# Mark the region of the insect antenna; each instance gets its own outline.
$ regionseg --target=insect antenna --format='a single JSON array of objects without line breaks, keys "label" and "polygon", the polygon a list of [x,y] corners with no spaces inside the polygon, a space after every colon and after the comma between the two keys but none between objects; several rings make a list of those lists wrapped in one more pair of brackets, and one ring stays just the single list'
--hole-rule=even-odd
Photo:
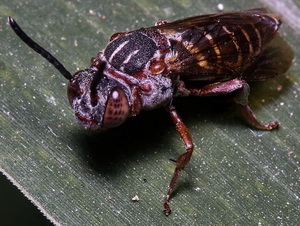
[{"label": "insect antenna", "polygon": [[50,53],[34,41],[23,31],[12,17],[8,17],[8,20],[9,24],[15,33],[19,36],[21,40],[25,43],[31,48],[38,53],[55,67],[66,79],[71,80],[72,78],[72,74]]}]

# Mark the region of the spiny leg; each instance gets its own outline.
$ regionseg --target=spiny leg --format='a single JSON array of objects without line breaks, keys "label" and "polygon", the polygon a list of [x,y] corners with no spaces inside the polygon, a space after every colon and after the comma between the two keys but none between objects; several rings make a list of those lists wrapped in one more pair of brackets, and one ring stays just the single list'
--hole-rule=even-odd
[{"label": "spiny leg", "polygon": [[271,130],[276,128],[279,126],[278,122],[274,121],[267,124],[264,124],[259,121],[249,106],[248,97],[250,92],[250,88],[248,84],[244,81],[239,79],[235,79],[227,81],[215,83],[205,86],[200,89],[189,89],[191,95],[202,96],[217,95],[229,93],[236,91],[236,95],[234,96],[233,100],[238,106],[246,120],[253,126],[258,129],[267,130]]},{"label": "spiny leg", "polygon": [[169,112],[173,122],[174,123],[179,134],[185,145],[186,152],[180,155],[176,161],[176,167],[169,185],[168,191],[165,197],[164,202],[164,211],[167,216],[171,213],[171,210],[169,204],[169,200],[171,195],[175,188],[176,182],[181,172],[190,160],[190,159],[192,155],[194,146],[193,143],[191,136],[188,129],[184,123],[183,124],[182,120],[176,110],[171,104],[168,108],[167,106],[167,111]]}]

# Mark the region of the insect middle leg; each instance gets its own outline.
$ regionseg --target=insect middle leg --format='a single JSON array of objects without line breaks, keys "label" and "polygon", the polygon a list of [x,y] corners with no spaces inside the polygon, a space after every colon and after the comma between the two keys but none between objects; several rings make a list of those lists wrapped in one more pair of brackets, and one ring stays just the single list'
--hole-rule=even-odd
[{"label": "insect middle leg", "polygon": [[246,120],[253,126],[256,128],[264,130],[271,130],[276,128],[280,125],[276,120],[267,124],[264,124],[259,121],[249,106],[248,97],[250,92],[250,88],[246,81],[238,79],[234,79],[228,81],[215,83],[205,86],[200,89],[193,88],[189,89],[190,95],[201,96],[217,95],[230,93],[232,92],[236,92],[236,94],[233,99],[233,100],[238,106]]},{"label": "insect middle leg", "polygon": [[190,159],[192,155],[194,146],[193,143],[191,136],[188,129],[184,123],[183,122],[176,110],[171,104],[166,110],[169,112],[173,122],[176,126],[176,130],[179,132],[180,136],[183,141],[185,145],[186,152],[180,155],[176,161],[176,167],[171,180],[167,194],[164,200],[164,211],[167,216],[171,213],[171,210],[169,204],[170,195],[171,195],[175,188],[176,182],[181,172],[190,160]]}]

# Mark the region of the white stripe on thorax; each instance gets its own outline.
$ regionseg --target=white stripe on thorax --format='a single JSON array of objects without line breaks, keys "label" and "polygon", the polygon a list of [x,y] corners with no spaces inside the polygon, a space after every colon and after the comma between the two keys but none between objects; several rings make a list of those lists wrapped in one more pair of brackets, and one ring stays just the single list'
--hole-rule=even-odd
[{"label": "white stripe on thorax", "polygon": [[116,48],[115,50],[112,54],[109,59],[110,64],[112,60],[116,54],[120,51],[121,51],[121,49],[130,41],[128,40],[126,41]]},{"label": "white stripe on thorax", "polygon": [[139,52],[141,50],[136,50],[132,52],[128,55],[128,56],[124,61],[123,63],[125,64],[129,62],[132,56],[133,56]]}]

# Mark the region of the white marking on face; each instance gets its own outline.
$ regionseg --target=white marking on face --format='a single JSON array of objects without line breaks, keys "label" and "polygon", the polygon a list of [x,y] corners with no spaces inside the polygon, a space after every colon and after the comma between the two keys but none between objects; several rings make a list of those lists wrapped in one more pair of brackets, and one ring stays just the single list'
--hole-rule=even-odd
[{"label": "white marking on face", "polygon": [[118,91],[114,91],[112,94],[113,99],[117,99],[119,96],[119,95]]}]

